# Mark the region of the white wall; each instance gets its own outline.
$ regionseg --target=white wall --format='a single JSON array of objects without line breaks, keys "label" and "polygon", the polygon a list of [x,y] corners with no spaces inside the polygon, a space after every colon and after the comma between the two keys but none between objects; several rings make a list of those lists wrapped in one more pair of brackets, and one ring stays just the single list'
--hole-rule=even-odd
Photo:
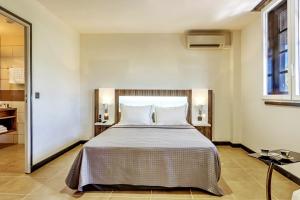
[{"label": "white wall", "polygon": [[242,119],[241,102],[241,31],[233,31],[232,34],[232,38],[233,38],[232,42],[230,62],[230,72],[231,70],[230,77],[230,88],[229,86],[231,101],[230,99],[231,105],[231,137],[230,141],[234,143],[241,143],[242,127],[243,123]]},{"label": "white wall", "polygon": [[32,43],[33,53],[33,91],[39,91],[42,98],[33,100],[33,163],[36,163],[79,140],[79,133],[80,129],[79,118],[80,91],[79,60],[79,34],[61,21],[35,0],[0,0],[0,5],[32,23],[33,27],[33,39]]},{"label": "white wall", "polygon": [[185,46],[184,36],[179,34],[83,34],[81,38],[81,124],[83,133],[85,138],[90,138],[93,133],[93,89],[98,88],[148,88],[170,89],[193,88],[206,88],[213,89],[215,94],[214,111],[214,136],[215,140],[228,140],[231,138],[230,93],[229,89],[230,81],[230,50],[188,50]]},{"label": "white wall", "polygon": [[242,99],[243,125],[242,143],[253,150],[258,150],[261,148],[268,148],[273,149],[282,148],[289,149],[300,152],[300,147],[299,143],[300,139],[299,128],[299,123],[300,109],[295,107],[267,106],[262,99],[263,91],[263,81],[262,36],[262,32],[261,17],[256,17],[258,18],[242,30],[242,67],[241,71]]}]

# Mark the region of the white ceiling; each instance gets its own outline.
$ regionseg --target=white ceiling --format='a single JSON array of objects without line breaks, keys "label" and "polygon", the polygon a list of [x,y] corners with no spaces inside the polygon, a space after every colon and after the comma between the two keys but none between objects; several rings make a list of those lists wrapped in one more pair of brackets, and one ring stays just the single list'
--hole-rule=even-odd
[{"label": "white ceiling", "polygon": [[0,14],[0,36],[7,35],[11,35],[20,36],[24,35],[24,26],[21,25],[15,22],[13,23],[7,23],[7,20],[8,18]]},{"label": "white ceiling", "polygon": [[248,23],[258,13],[250,13],[250,10],[254,8],[260,0],[38,0],[53,13],[82,33],[179,33],[194,29],[239,29]]}]

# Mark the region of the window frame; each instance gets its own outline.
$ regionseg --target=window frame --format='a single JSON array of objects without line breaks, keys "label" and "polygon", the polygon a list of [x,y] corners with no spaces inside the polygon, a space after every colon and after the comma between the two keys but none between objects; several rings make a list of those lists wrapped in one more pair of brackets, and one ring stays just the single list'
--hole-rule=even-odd
[{"label": "window frame", "polygon": [[294,61],[292,75],[293,82],[292,87],[293,87],[292,98],[293,101],[300,101],[300,61],[299,63],[300,55],[300,23],[300,10],[299,12],[300,6],[300,0],[295,0],[290,2],[290,10],[292,11],[293,15],[292,17],[291,15],[291,24],[293,24],[293,30],[292,41],[294,45],[293,46],[293,59]]},{"label": "window frame", "polygon": [[287,24],[288,28],[287,27],[288,37],[288,73],[287,71],[288,77],[288,93],[286,94],[268,94],[268,40],[268,15],[270,11],[271,11],[277,6],[285,0],[275,0],[277,1],[273,1],[267,6],[262,10],[263,42],[263,99],[268,100],[277,100],[290,101],[292,98],[292,87],[293,89],[292,82],[292,77],[291,77],[293,65],[293,60],[292,55],[293,53],[291,37],[292,32],[291,19],[290,4],[291,0],[287,0],[287,16],[288,20]]}]

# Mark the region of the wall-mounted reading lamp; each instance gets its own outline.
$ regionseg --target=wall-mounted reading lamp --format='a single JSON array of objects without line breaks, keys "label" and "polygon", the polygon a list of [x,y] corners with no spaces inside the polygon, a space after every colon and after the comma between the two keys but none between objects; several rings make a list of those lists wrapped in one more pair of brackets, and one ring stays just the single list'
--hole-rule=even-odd
[{"label": "wall-mounted reading lamp", "polygon": [[109,120],[109,114],[108,109],[108,105],[106,102],[104,105],[103,103],[104,109],[104,120]]},{"label": "wall-mounted reading lamp", "polygon": [[[114,105],[115,88],[99,88],[99,105],[101,106],[101,110],[99,114],[99,119],[101,119],[101,115],[103,115],[103,121],[104,119],[103,123],[105,123],[104,121],[108,121],[110,117],[111,120],[113,120],[114,116],[113,111],[112,113],[110,109],[109,111],[110,108],[111,110]],[[102,121],[100,120],[99,120],[100,122]]]},{"label": "wall-mounted reading lamp", "polygon": [[204,109],[205,103],[205,99],[202,97],[198,97],[196,100],[196,106],[198,110],[197,120],[199,121],[203,121],[203,120],[205,117]]}]

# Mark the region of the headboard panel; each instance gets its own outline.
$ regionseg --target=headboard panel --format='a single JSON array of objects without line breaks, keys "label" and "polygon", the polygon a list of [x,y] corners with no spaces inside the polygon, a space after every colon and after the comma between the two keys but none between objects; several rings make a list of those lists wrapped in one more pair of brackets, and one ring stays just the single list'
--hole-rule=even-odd
[{"label": "headboard panel", "polygon": [[117,124],[120,120],[119,105],[119,96],[185,96],[187,97],[189,106],[188,107],[188,108],[187,120],[190,124],[192,120],[191,108],[192,110],[192,90],[164,90],[158,89],[160,90],[150,89],[116,89],[115,92],[115,121]]}]

